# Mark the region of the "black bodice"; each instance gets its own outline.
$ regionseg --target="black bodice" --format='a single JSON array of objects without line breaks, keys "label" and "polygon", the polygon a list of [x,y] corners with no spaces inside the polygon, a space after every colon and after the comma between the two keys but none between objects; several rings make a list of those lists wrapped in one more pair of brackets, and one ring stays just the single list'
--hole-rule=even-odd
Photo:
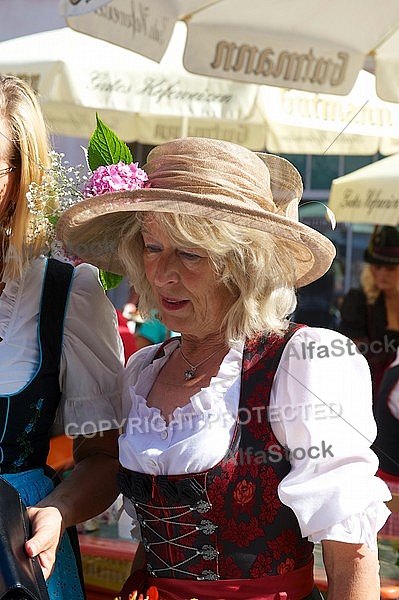
[{"label": "black bodice", "polygon": [[0,473],[13,473],[45,466],[49,449],[49,432],[54,421],[61,394],[59,383],[59,371],[65,310],[73,272],[73,266],[48,258],[42,290],[39,312],[38,325],[39,364],[36,372],[28,383],[17,393],[0,396]]}]

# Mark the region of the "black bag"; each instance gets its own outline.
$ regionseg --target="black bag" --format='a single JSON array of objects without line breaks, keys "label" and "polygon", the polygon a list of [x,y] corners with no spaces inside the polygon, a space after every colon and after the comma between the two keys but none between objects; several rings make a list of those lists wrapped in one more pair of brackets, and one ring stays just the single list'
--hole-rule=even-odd
[{"label": "black bag", "polygon": [[41,567],[37,558],[29,558],[24,549],[25,541],[30,537],[30,524],[25,506],[17,490],[0,476],[0,600],[50,600]]}]

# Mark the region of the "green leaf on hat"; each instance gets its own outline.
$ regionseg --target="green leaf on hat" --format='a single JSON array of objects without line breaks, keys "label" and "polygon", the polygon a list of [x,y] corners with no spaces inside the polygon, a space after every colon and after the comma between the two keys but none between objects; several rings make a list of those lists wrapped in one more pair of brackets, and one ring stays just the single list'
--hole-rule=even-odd
[{"label": "green leaf on hat", "polygon": [[97,126],[89,141],[87,155],[89,166],[92,171],[101,166],[116,164],[120,161],[129,164],[133,162],[133,158],[130,150],[126,144],[107,126],[103,123],[96,113]]},{"label": "green leaf on hat", "polygon": [[[87,150],[87,161],[90,168],[93,171],[101,166],[107,166],[116,164],[120,161],[126,164],[133,163],[133,157],[131,152],[127,145],[106,125],[102,121],[96,112],[97,126],[90,139]],[[100,280],[105,290],[115,289],[121,282],[124,277],[104,270],[99,271]]]},{"label": "green leaf on hat", "polygon": [[106,271],[100,270],[99,274],[100,276],[100,280],[103,286],[106,291],[114,288],[118,286],[121,282],[123,278],[123,276],[119,275]]},{"label": "green leaf on hat", "polygon": [[54,227],[55,227],[60,217],[59,215],[47,215],[46,217],[50,224]]}]

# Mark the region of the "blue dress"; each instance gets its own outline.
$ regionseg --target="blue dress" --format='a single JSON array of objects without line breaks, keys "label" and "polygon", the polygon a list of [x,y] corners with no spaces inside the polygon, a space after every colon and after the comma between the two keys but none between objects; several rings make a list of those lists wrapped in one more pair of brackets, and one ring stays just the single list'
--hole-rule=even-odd
[{"label": "blue dress", "polygon": [[[49,432],[54,421],[61,394],[59,383],[59,369],[62,341],[64,316],[74,267],[51,259],[47,263],[41,297],[38,325],[38,339],[40,358],[38,369],[29,382],[17,393],[0,396],[0,475],[16,488],[27,506],[35,504],[50,493],[56,483],[45,472],[46,462],[49,450]],[[50,600],[83,600],[84,596],[74,552],[68,536],[65,533],[58,549],[56,562],[53,573],[47,582]]]}]

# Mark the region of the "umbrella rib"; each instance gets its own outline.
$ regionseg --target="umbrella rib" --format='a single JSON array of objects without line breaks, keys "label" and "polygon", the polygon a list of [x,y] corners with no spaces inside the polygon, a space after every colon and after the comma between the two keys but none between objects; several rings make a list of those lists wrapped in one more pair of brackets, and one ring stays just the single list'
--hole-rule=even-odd
[{"label": "umbrella rib", "polygon": [[370,100],[366,100],[366,101],[359,109],[354,115],[343,128],[325,150],[324,149],[323,156],[328,151],[335,142],[343,133],[346,129],[366,105],[369,101]]},{"label": "umbrella rib", "polygon": [[374,56],[377,50],[390,38],[399,30],[399,21],[397,24],[390,29],[374,48],[369,51],[368,55],[370,56]]},{"label": "umbrella rib", "polygon": [[206,9],[215,4],[217,4],[223,0],[210,0],[210,1],[204,4],[200,7],[188,13],[183,16],[182,16],[180,20],[186,22],[188,21],[196,14],[203,11],[205,9]]}]

